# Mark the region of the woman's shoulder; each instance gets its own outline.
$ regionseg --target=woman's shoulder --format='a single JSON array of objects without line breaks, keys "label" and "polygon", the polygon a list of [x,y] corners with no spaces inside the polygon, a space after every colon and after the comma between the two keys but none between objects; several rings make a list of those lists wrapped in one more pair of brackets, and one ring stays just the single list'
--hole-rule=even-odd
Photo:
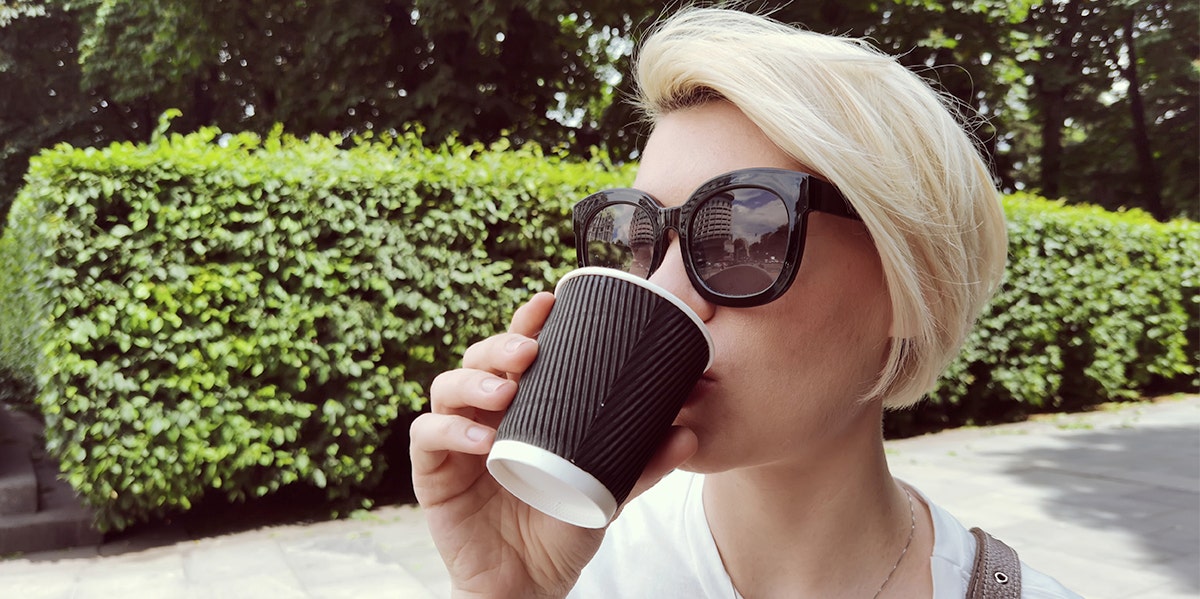
[{"label": "woman's shoulder", "polygon": [[[934,599],[951,598],[958,599],[964,597],[973,571],[977,546],[976,537],[952,515],[932,501],[917,489],[913,488],[927,505],[933,522],[935,539],[933,553],[931,557],[931,571],[934,581]],[[1022,599],[1080,599],[1079,595],[1066,588],[1052,577],[1041,572],[1022,561],[1021,570]]]}]

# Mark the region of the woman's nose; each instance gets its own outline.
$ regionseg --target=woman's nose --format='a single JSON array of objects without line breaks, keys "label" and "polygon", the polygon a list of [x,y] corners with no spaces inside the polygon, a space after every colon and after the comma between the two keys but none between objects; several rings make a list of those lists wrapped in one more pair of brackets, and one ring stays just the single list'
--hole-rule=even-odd
[{"label": "woman's nose", "polygon": [[649,278],[650,281],[665,289],[676,296],[692,309],[702,321],[706,322],[712,317],[715,306],[702,298],[693,286],[687,274],[682,256],[680,241],[676,235],[669,245],[661,264]]}]

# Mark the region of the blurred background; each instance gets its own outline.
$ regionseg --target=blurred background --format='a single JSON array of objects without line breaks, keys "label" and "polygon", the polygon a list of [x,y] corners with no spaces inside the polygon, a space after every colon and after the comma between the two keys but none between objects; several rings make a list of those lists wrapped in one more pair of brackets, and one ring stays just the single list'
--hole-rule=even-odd
[{"label": "blurred background", "polygon": [[[554,280],[575,261],[568,216],[571,202],[596,189],[628,184],[647,130],[629,105],[631,53],[664,4],[633,0],[490,2],[475,0],[0,0],[0,400],[20,423],[0,426],[0,489],[24,488],[33,499],[0,503],[0,554],[31,549],[2,542],[20,537],[4,505],[21,514],[55,509],[45,497],[77,498],[87,509],[70,515],[69,526],[110,531],[196,514],[201,529],[236,521],[347,513],[380,502],[408,502],[407,424],[426,404],[425,390],[435,373],[455,366],[466,344],[501,329],[515,306]],[[1200,3],[1168,0],[840,0],[742,4],[815,31],[866,38],[957,99],[965,122],[989,155],[1010,221],[1009,277],[956,362],[921,409],[888,415],[887,435],[898,438],[947,427],[1013,421],[1039,411],[1090,409],[1101,403],[1196,391],[1200,312]],[[39,469],[19,485],[4,477],[31,462]],[[277,499],[262,510],[229,508],[260,498]]]}]

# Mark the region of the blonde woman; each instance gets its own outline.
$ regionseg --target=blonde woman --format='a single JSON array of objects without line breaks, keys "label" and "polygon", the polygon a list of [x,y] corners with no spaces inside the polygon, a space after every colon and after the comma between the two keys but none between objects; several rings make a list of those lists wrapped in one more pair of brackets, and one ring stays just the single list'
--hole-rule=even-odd
[{"label": "blonde woman", "polygon": [[[432,411],[413,422],[411,447],[415,490],[459,597],[749,597],[965,597],[972,582],[978,539],[916,489],[890,476],[880,427],[883,410],[916,404],[951,359],[1002,275],[1007,246],[1003,215],[985,163],[940,96],[897,62],[860,42],[801,31],[760,16],[725,9],[687,9],[660,24],[639,51],[636,74],[642,108],[653,123],[633,188],[596,194],[575,208],[577,238],[606,210],[669,211],[694,225],[717,194],[732,202],[733,233],[744,247],[757,243],[758,277],[741,277],[731,269],[750,252],[720,255],[722,248],[663,229],[648,244],[631,239],[594,255],[582,247],[580,262],[628,269],[677,294],[704,320],[716,344],[715,364],[692,391],[667,440],[608,530],[584,530],[551,519],[517,501],[490,477],[484,465],[497,426],[538,346],[534,339],[554,301],[541,293],[515,313],[509,332],[478,342],[467,351],[461,368],[440,375],[431,390]],[[1026,597],[1076,597],[1049,577],[1021,565],[1001,579]]]}]

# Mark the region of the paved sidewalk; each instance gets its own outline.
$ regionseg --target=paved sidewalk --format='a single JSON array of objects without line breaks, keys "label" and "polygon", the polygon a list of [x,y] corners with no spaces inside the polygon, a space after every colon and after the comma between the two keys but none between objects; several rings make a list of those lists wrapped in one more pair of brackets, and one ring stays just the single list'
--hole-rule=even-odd
[{"label": "paved sidewalk", "polygon": [[1200,396],[1101,412],[1043,417],[1038,421],[984,428],[956,430],[888,443],[889,460],[894,474],[916,485],[968,527],[979,526],[1014,547],[1025,561],[1089,599],[1145,598],[1150,599],[1200,598]]},{"label": "paved sidewalk", "polygon": [[[1014,546],[1027,561],[1091,599],[1141,598],[1200,598],[1200,396],[1092,413],[1046,417],[1033,422],[947,432],[887,443],[894,473],[917,486],[956,515],[967,526],[980,526]],[[435,599],[449,596],[449,585],[418,508],[396,506],[377,509],[360,518],[315,524],[275,527],[231,535],[146,548],[127,542],[0,561],[0,598],[41,599],[138,598],[368,598]]]}]

